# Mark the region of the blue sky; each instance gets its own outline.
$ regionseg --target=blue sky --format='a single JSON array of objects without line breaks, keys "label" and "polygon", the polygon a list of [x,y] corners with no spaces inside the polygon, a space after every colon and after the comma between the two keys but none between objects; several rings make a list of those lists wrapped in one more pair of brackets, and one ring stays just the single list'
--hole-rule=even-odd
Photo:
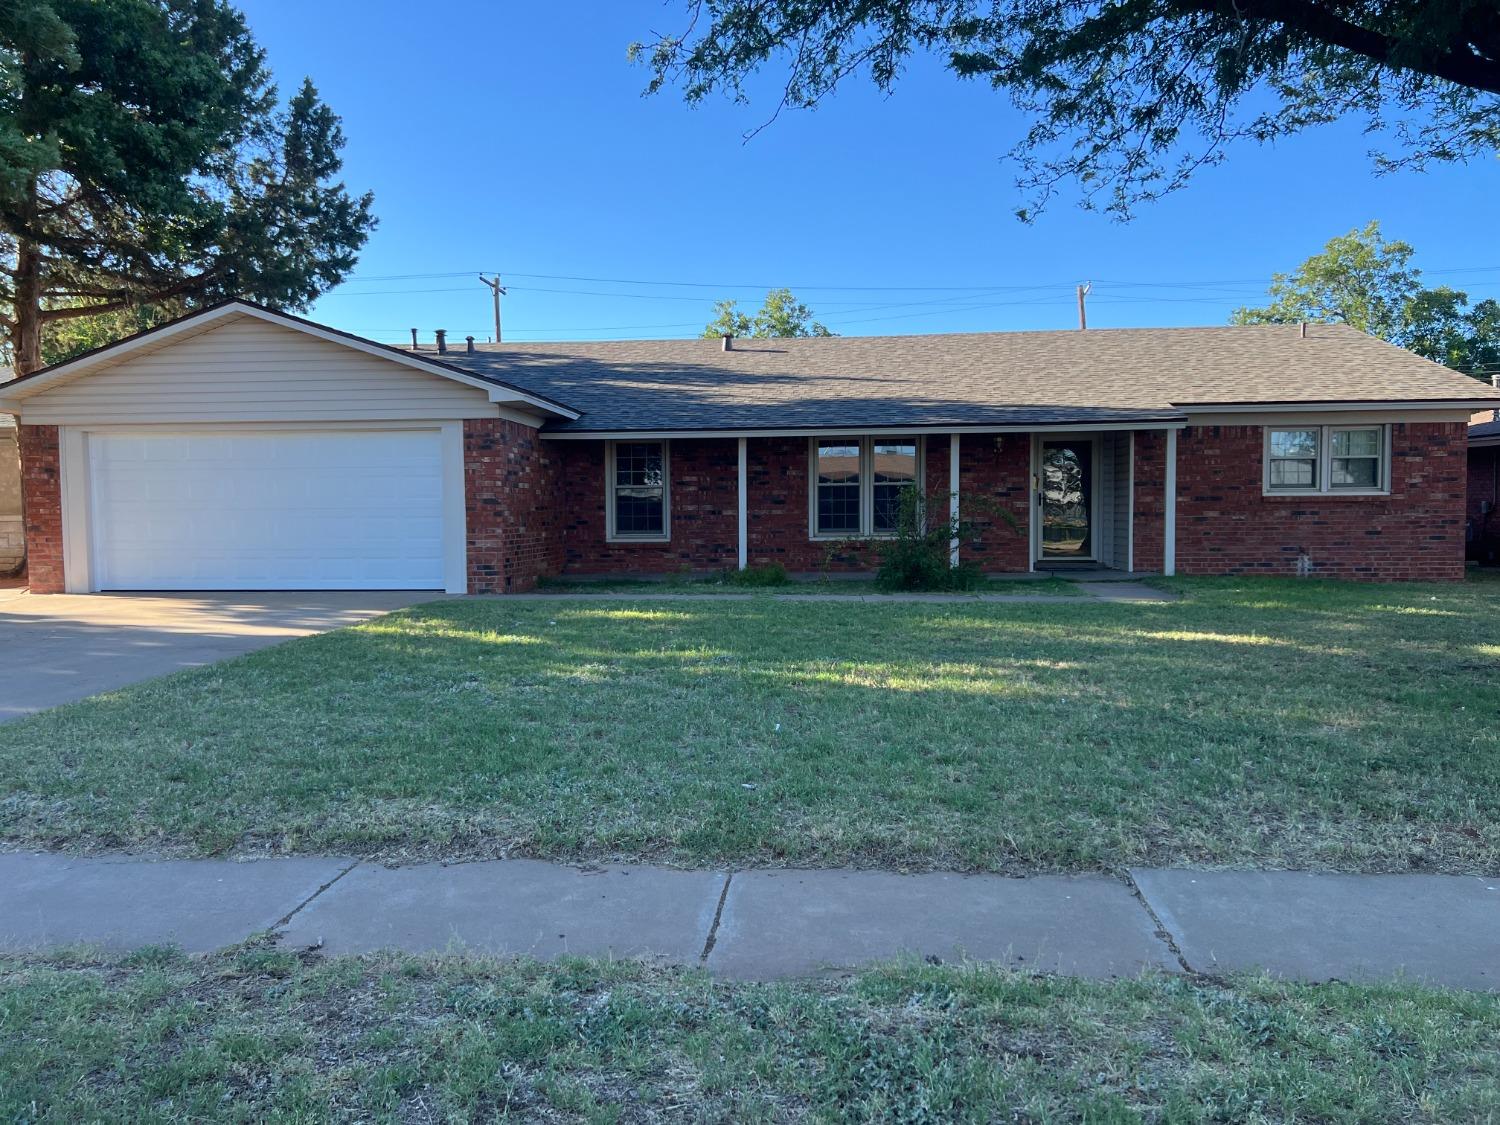
[{"label": "blue sky", "polygon": [[501,270],[511,290],[503,305],[507,340],[695,336],[720,296],[755,308],[768,285],[790,285],[835,332],[857,334],[1064,328],[1076,324],[1073,284],[1091,279],[1090,326],[1221,324],[1235,305],[1255,302],[1273,271],[1289,269],[1336,234],[1379,218],[1387,235],[1413,242],[1427,277],[1487,297],[1500,288],[1495,219],[1500,167],[1496,161],[1376,178],[1358,128],[1329,127],[1273,147],[1247,147],[1126,225],[1081,210],[1065,197],[1029,227],[1012,216],[1021,199],[1001,158],[1027,121],[987,87],[957,81],[932,62],[917,62],[891,98],[857,82],[815,112],[787,114],[746,144],[742,134],[765,120],[770,104],[687,106],[671,91],[643,100],[644,71],[625,62],[627,44],[679,25],[684,4],[646,0],[527,5],[514,0],[318,0],[241,0],[284,91],[309,74],[345,121],[347,181],[374,190],[381,223],[352,278],[316,303],[313,318],[387,342],[408,340],[410,327],[488,338],[490,297],[473,273]]}]

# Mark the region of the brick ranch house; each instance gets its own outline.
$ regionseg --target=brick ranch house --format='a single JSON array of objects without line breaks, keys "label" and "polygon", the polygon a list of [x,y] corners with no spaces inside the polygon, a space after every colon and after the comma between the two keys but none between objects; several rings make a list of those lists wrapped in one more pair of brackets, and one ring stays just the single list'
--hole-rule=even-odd
[{"label": "brick ranch house", "polygon": [[889,530],[902,488],[914,486],[947,505],[970,497],[979,539],[963,549],[991,573],[1082,566],[1171,574],[1310,574],[1373,579],[1459,579],[1464,565],[1467,426],[1471,412],[1500,405],[1500,392],[1343,326],[1267,326],[779,340],[684,340],[393,348],[233,300],[4,385],[0,409],[17,415],[32,590],[425,588],[480,593],[528,590],[541,576],[702,571],[780,563],[791,571],[868,568],[874,559],[845,545]]}]

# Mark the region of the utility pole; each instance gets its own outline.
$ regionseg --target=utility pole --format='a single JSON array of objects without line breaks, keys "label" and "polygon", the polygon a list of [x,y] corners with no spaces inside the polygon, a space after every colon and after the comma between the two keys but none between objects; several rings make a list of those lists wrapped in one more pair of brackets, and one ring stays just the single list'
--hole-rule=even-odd
[{"label": "utility pole", "polygon": [[478,278],[491,289],[493,298],[495,337],[495,342],[499,344],[502,340],[501,329],[501,296],[507,293],[506,288],[501,285],[501,278],[497,274],[493,280],[487,278],[481,273]]},{"label": "utility pole", "polygon": [[1091,281],[1077,285],[1078,329],[1083,330],[1087,329],[1086,309],[1085,300],[1092,287]]}]

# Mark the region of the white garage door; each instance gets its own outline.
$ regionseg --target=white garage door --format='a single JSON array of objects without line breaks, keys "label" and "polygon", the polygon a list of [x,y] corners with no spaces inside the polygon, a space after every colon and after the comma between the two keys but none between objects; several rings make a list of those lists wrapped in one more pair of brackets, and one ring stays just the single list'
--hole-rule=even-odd
[{"label": "white garage door", "polygon": [[442,441],[435,431],[134,434],[94,434],[89,437],[91,534],[95,587],[102,590],[440,589],[444,588]]}]

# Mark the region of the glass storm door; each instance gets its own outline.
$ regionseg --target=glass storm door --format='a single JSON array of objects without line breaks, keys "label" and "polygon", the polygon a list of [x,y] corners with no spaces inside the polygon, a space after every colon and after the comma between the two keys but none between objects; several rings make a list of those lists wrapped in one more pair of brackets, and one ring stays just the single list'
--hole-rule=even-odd
[{"label": "glass storm door", "polygon": [[1091,521],[1092,497],[1093,443],[1091,439],[1044,441],[1041,452],[1040,495],[1041,511],[1041,554],[1044,559],[1092,559],[1094,551]]}]

